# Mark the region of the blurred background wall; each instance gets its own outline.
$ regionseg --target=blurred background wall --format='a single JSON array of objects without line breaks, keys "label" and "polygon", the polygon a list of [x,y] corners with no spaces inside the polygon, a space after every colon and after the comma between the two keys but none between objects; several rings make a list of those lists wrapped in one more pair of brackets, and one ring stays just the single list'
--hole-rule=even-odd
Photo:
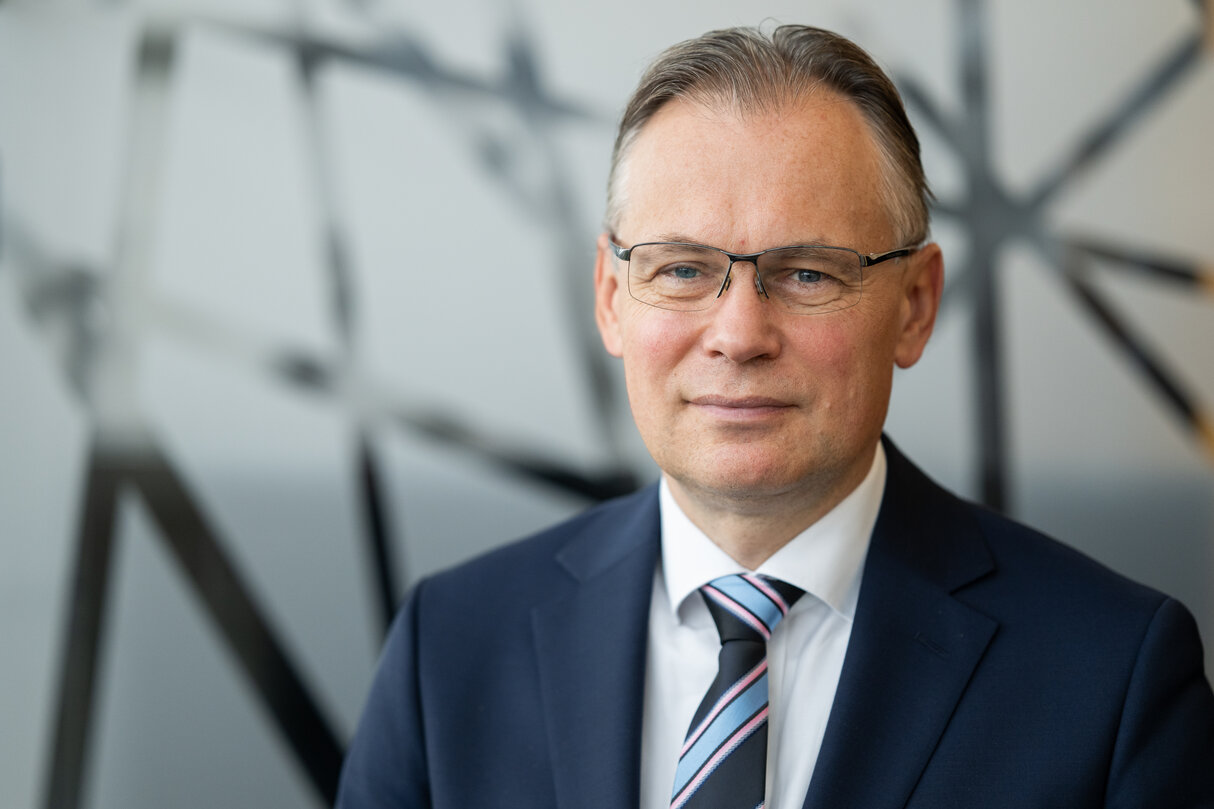
[{"label": "blurred background wall", "polygon": [[325,806],[393,605],[416,578],[655,478],[628,418],[618,366],[603,355],[592,326],[590,276],[614,121],[645,62],[664,46],[714,27],[772,20],[821,24],[855,37],[898,77],[923,140],[950,277],[938,332],[919,367],[898,375],[889,433],[947,486],[997,506],[1186,601],[1214,644],[1214,154],[1214,29],[1209,8],[1189,0],[929,0],[908,4],[845,0],[614,1],[188,0],[7,2],[0,2],[0,799],[2,807]]}]

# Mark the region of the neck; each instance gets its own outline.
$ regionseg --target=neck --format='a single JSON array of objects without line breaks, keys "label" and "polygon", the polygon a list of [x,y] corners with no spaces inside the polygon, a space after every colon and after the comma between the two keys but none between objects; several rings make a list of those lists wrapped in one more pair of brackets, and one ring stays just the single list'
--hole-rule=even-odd
[{"label": "neck", "polygon": [[798,490],[759,497],[740,497],[734,494],[725,495],[700,489],[666,476],[672,496],[693,524],[728,555],[748,570],[755,570],[790,541],[830,512],[862,483],[872,465],[861,468],[826,491],[810,492]]}]

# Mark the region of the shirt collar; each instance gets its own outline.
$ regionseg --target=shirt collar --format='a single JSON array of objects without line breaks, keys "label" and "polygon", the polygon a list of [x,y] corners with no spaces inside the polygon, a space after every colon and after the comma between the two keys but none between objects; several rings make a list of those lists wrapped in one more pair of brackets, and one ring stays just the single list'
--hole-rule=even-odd
[{"label": "shirt collar", "polygon": [[[794,585],[824,602],[833,610],[849,620],[854,617],[862,568],[883,495],[886,475],[886,456],[879,442],[870,469],[860,485],[829,512],[795,537],[763,563],[755,572],[774,577]],[[744,568],[716,545],[689,519],[676,502],[663,475],[659,489],[662,544],[661,572],[669,601],[677,619],[684,600],[704,584],[720,576],[745,572]]]}]

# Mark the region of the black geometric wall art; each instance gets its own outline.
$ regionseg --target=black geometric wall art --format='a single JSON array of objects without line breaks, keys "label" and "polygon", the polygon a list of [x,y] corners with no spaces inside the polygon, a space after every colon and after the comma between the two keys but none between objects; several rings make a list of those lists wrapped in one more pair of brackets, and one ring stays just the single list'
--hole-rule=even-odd
[{"label": "black geometric wall art", "polygon": [[[321,801],[333,802],[344,746],[195,493],[167,456],[153,430],[130,413],[133,421],[112,432],[98,426],[91,446],[73,568],[43,806],[67,809],[82,806],[96,706],[96,691],[106,639],[104,619],[111,596],[117,502],[124,493],[138,495],[198,601],[213,622]],[[323,121],[316,110],[315,72],[327,61],[346,61],[427,87],[440,97],[450,91],[508,103],[534,125],[529,134],[542,142],[548,125],[565,118],[594,119],[590,112],[551,96],[540,84],[530,45],[520,29],[506,40],[505,72],[498,80],[482,80],[440,64],[412,35],[390,32],[375,46],[359,50],[306,35],[227,26],[230,35],[258,39],[294,54],[300,82],[311,105],[312,162],[320,188],[332,188],[323,140]],[[55,265],[18,221],[5,222],[5,245],[19,266],[17,281],[31,320],[65,327],[71,336],[61,360],[64,375],[85,406],[91,406],[90,389],[106,365],[98,347],[107,346],[105,319],[93,316],[106,306],[108,274],[83,267]],[[457,420],[440,410],[401,405],[377,416],[395,426],[472,455],[488,465],[593,502],[631,491],[638,485],[635,472],[624,467],[587,471]],[[402,538],[393,528],[381,468],[368,426],[359,427],[356,464],[371,581],[381,632],[386,630],[400,597],[395,550]],[[480,154],[470,156],[549,227],[570,263],[581,260],[584,239],[573,220],[572,192],[558,165],[552,165],[539,194],[500,158],[504,146],[482,136]],[[254,359],[264,372],[302,395],[335,399],[352,363],[348,353],[336,361],[286,347]],[[133,129],[150,113],[138,108],[141,96],[158,105],[170,86],[180,29],[149,26],[140,34]],[[326,209],[326,236],[332,326],[344,351],[349,351],[356,320],[354,277],[334,211]],[[613,424],[611,382],[590,323],[578,330],[585,368],[603,424]],[[130,135],[144,148],[144,162],[158,158],[145,132]],[[138,211],[119,211],[121,220],[139,222]],[[565,289],[571,297],[585,292],[571,283]]]},{"label": "black geometric wall art", "polygon": [[967,305],[973,307],[973,412],[977,420],[978,490],[982,502],[1001,511],[1010,509],[1007,435],[1007,408],[1004,335],[997,281],[1000,251],[1013,241],[1026,244],[1060,275],[1080,310],[1092,318],[1116,350],[1127,356],[1143,381],[1214,459],[1214,421],[1208,411],[1136,333],[1092,282],[1090,273],[1112,267],[1183,286],[1198,295],[1214,288],[1214,275],[1197,260],[1155,254],[1077,234],[1057,233],[1046,215],[1050,203],[1090,171],[1198,67],[1214,42],[1211,2],[1198,0],[1196,24],[1154,69],[1138,82],[1107,117],[1092,124],[1051,173],[1025,194],[1012,191],[996,172],[991,143],[991,95],[988,48],[992,31],[987,0],[957,0],[960,76],[964,114],[950,117],[911,74],[899,73],[895,77],[912,114],[933,130],[963,166],[966,183],[960,197],[935,200],[934,213],[959,223],[971,248],[964,264],[951,267],[943,306]]},{"label": "black geometric wall art", "polygon": [[[967,186],[962,198],[939,200],[935,213],[960,221],[971,242],[969,261],[948,285],[945,306],[973,306],[976,371],[973,407],[979,421],[980,491],[988,505],[1008,506],[1006,421],[996,254],[1010,239],[1026,242],[1061,276],[1078,306],[1132,362],[1145,384],[1214,453],[1214,433],[1208,413],[1091,282],[1091,273],[1118,268],[1210,294],[1214,281],[1198,262],[1052,231],[1043,216],[1046,204],[1099,160],[1197,66],[1214,29],[1208,4],[1196,4],[1201,21],[1107,118],[1094,124],[1057,172],[1026,196],[1011,193],[994,172],[989,143],[990,91],[983,48],[990,29],[983,0],[957,0],[965,115],[948,117],[910,74],[896,76],[913,113],[945,141],[965,167]],[[92,444],[79,528],[43,806],[70,809],[82,806],[99,663],[107,638],[104,619],[115,540],[115,504],[124,491],[143,501],[195,596],[219,630],[322,802],[332,802],[342,753],[341,741],[197,498],[146,425],[118,437],[99,431]],[[507,35],[505,70],[490,82],[444,65],[410,32],[390,32],[372,46],[356,47],[300,32],[227,26],[231,35],[256,38],[294,55],[300,83],[310,101],[312,157],[319,189],[333,187],[321,118],[314,105],[316,72],[328,62],[346,62],[381,71],[395,80],[509,103],[534,124],[528,134],[542,144],[548,136],[547,123],[571,118],[611,125],[605,116],[548,92],[523,26]],[[56,320],[72,335],[61,370],[86,407],[103,327],[89,314],[107,293],[100,273],[48,261],[18,222],[4,222],[2,246],[23,270],[17,280],[32,321]],[[427,436],[512,473],[595,501],[629,490],[638,477],[622,460],[615,469],[588,471],[431,410],[402,405],[386,415],[396,428]],[[356,447],[368,570],[382,630],[400,598],[397,555],[402,539],[387,497],[369,417],[354,413],[359,435]],[[580,262],[585,238],[571,217],[572,184],[554,161],[538,192],[513,173],[503,145],[487,135],[474,159],[527,210],[545,223],[571,267]],[[331,326],[345,352],[355,351],[350,337],[357,321],[356,267],[352,266],[331,195],[323,195]],[[322,358],[287,346],[271,355],[252,358],[263,372],[301,395],[336,400],[351,356]],[[609,372],[590,323],[569,322],[604,429],[617,422]],[[137,80],[163,90],[170,87],[178,30],[149,28],[141,35]],[[564,279],[570,301],[585,293],[571,272]]]}]

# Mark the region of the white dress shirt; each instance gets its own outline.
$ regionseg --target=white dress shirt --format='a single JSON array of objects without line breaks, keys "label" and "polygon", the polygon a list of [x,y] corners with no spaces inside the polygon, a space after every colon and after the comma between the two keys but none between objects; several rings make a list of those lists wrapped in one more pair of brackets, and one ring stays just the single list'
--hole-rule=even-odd
[{"label": "white dress shirt", "polygon": [[[766,809],[801,809],[816,762],[851,632],[864,560],[884,491],[887,459],[880,444],[865,480],[835,508],[767,559],[756,572],[786,581],[806,591],[775,630],[768,643],[769,693],[768,763],[766,783]],[[664,478],[659,490],[662,555],[655,575],[650,612],[641,759],[641,809],[668,809],[679,752],[693,714],[717,672],[720,637],[697,589],[716,577],[746,571],[693,524],[676,503]]]}]

